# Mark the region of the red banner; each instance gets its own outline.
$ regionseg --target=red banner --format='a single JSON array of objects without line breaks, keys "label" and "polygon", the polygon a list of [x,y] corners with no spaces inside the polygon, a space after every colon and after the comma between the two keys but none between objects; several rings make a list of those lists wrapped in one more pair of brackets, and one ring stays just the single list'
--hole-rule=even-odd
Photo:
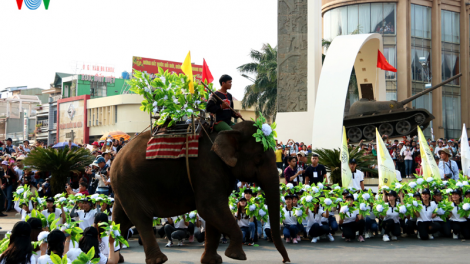
[{"label": "red banner", "polygon": [[[132,68],[139,71],[145,71],[149,74],[154,74],[158,73],[158,67],[161,67],[164,71],[168,70],[171,74],[173,72],[178,74],[183,73],[181,69],[182,62],[167,61],[147,58],[139,57],[133,57],[133,63]],[[202,76],[203,66],[201,65],[192,64],[193,75],[196,79],[201,80]]]}]

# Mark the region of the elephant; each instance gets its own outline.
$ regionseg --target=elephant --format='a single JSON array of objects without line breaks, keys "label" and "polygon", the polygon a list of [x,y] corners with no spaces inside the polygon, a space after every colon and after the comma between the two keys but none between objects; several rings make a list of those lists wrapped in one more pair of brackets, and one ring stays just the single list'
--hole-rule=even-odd
[{"label": "elephant", "polygon": [[115,195],[115,202],[112,215],[115,222],[121,225],[121,231],[126,232],[134,224],[142,239],[147,264],[163,263],[169,259],[161,252],[152,228],[153,217],[170,217],[184,214],[196,209],[200,215],[206,222],[205,249],[201,258],[201,263],[222,263],[222,257],[217,253],[221,232],[230,238],[230,243],[225,252],[226,257],[246,261],[246,255],[242,248],[242,233],[228,206],[228,199],[237,181],[256,182],[264,190],[270,218],[273,241],[284,262],[291,262],[280,236],[280,207],[279,178],[273,150],[264,151],[263,145],[252,136],[257,130],[252,121],[245,121],[232,126],[233,130],[210,134],[210,138],[204,134],[199,139],[199,150],[197,158],[189,158],[190,181],[186,170],[186,158],[146,160],[146,147],[151,135],[149,131],[141,134],[129,142],[116,157],[110,172],[111,185]]}]

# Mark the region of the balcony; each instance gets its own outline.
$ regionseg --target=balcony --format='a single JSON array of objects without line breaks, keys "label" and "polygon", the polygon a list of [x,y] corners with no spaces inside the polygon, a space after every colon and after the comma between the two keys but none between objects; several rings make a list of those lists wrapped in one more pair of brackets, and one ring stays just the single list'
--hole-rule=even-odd
[{"label": "balcony", "polygon": [[40,125],[41,129],[43,127],[48,128],[48,121],[50,120],[46,119],[44,120],[39,120],[37,121],[37,125]]}]

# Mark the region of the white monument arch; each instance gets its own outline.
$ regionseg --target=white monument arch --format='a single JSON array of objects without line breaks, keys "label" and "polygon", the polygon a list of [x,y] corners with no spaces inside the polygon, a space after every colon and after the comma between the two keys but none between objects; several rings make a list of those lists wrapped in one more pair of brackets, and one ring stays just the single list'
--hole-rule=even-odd
[{"label": "white monument arch", "polygon": [[362,98],[361,90],[360,88],[362,84],[372,84],[374,99],[380,101],[386,100],[385,79],[385,75],[383,71],[377,67],[377,62],[378,50],[383,51],[383,42],[381,34],[359,34],[357,35],[349,35],[339,36],[334,39],[330,46],[326,57],[324,61],[317,90],[314,114],[313,118],[312,141],[313,148],[339,148],[341,144],[342,129],[345,104],[351,72],[354,66],[359,89],[359,98]]}]

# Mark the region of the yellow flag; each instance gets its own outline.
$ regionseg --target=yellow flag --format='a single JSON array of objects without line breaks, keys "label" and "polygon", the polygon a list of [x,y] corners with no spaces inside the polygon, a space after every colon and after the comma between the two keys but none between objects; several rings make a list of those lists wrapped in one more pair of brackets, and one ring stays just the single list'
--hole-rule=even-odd
[{"label": "yellow flag", "polygon": [[378,167],[379,181],[379,189],[384,186],[390,187],[392,182],[396,181],[396,173],[394,164],[392,159],[384,143],[380,134],[376,127],[376,132],[377,154]]},{"label": "yellow flag", "polygon": [[190,51],[189,51],[181,67],[181,69],[186,76],[188,76],[188,77],[190,81],[189,86],[189,90],[192,95],[194,92],[194,88],[193,77],[191,61],[191,56]]},{"label": "yellow flag", "polygon": [[343,131],[342,146],[340,155],[341,167],[341,171],[342,187],[344,188],[353,187],[352,176],[351,169],[350,171],[349,164],[349,153],[345,127],[343,125]]},{"label": "yellow flag", "polygon": [[429,177],[432,177],[437,180],[441,178],[440,175],[439,169],[437,164],[435,161],[434,156],[428,145],[423,133],[419,126],[417,127],[418,131],[418,137],[420,146],[420,150],[422,162],[423,178],[426,179]]}]

